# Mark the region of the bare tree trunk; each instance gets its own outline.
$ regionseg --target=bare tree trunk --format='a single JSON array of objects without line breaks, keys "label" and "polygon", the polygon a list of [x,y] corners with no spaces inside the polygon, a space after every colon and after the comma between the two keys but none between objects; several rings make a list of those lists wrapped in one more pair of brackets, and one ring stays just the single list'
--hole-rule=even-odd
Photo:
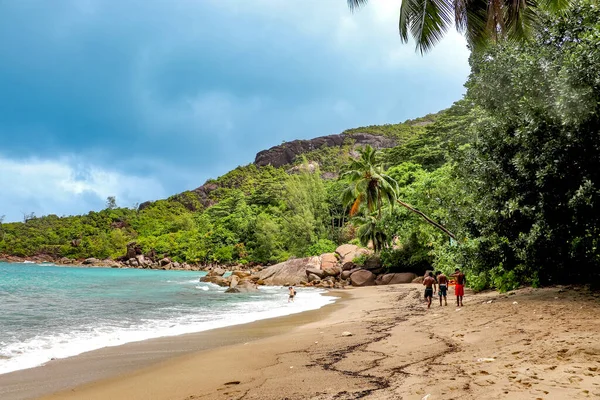
[{"label": "bare tree trunk", "polygon": [[452,239],[457,240],[455,235],[452,233],[446,228],[440,224],[434,221],[422,212],[419,210],[400,200],[396,199],[397,203],[414,213],[418,214],[430,224],[443,232],[447,235],[451,237]]}]

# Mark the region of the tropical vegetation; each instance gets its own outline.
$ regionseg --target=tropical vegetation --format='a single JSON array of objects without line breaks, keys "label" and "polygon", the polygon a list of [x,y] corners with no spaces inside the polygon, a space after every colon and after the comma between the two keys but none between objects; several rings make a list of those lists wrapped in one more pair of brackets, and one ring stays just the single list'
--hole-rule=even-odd
[{"label": "tropical vegetation", "polygon": [[555,283],[599,281],[600,275],[600,79],[600,8],[591,0],[575,0],[567,13],[552,14],[539,11],[536,16],[544,29],[532,31],[527,41],[502,41],[474,51],[470,59],[471,69],[465,96],[446,110],[402,123],[349,129],[346,133],[364,132],[393,138],[398,145],[388,149],[357,148],[350,140],[342,146],[312,150],[296,160],[294,165],[279,167],[241,166],[195,190],[141,205],[133,209],[118,207],[118,199],[109,199],[106,209],[81,216],[26,216],[24,222],[0,223],[0,253],[24,256],[49,254],[58,258],[115,257],[123,254],[127,243],[134,240],[146,251],[153,249],[181,261],[200,263],[273,263],[291,258],[332,252],[338,244],[351,242],[374,246],[384,267],[391,271],[423,271],[431,267],[449,272],[459,265],[467,272],[470,284],[477,290],[492,286],[506,291],[521,284],[540,285]]}]

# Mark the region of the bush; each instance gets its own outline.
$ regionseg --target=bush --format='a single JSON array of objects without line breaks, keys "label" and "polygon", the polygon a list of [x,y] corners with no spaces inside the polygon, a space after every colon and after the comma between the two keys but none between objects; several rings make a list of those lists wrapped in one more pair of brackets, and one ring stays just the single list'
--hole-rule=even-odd
[{"label": "bush", "polygon": [[320,239],[315,243],[308,247],[306,256],[317,256],[322,254],[334,252],[337,246],[333,241],[326,239]]},{"label": "bush", "polygon": [[397,249],[384,249],[381,253],[381,257],[382,263],[388,272],[413,272],[419,275],[424,273],[427,269],[432,269],[433,256],[430,247],[418,240],[417,236],[414,232],[407,242]]}]

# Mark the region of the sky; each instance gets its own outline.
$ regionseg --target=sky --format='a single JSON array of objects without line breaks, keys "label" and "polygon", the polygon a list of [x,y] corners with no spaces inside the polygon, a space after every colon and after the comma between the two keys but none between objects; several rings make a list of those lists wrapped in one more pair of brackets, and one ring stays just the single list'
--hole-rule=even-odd
[{"label": "sky", "polygon": [[400,0],[373,0],[364,8],[351,14],[344,0],[51,0],[6,0],[0,2],[0,214],[7,221],[21,220],[26,213],[72,215],[104,208],[107,196],[115,196],[119,206],[131,207],[143,201],[159,199],[193,188],[234,168],[253,162],[256,152],[295,139],[306,139],[340,132],[358,126],[399,122],[444,109],[462,96],[469,71],[466,41],[453,31],[433,51],[421,57],[412,44],[401,44],[396,27]]}]

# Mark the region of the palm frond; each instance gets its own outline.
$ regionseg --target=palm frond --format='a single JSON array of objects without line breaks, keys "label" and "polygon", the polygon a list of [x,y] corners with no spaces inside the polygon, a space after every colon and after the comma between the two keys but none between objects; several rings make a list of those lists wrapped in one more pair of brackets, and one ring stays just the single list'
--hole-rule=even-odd
[{"label": "palm frond", "polygon": [[467,41],[472,47],[476,49],[484,47],[489,42],[490,36],[487,23],[488,19],[488,0],[457,0],[457,3],[460,2],[460,11],[462,15],[455,17],[461,21],[457,26],[458,31],[465,34]]},{"label": "palm frond", "polygon": [[350,210],[350,216],[353,216],[357,214],[363,199],[363,194],[360,194],[355,200]]},{"label": "palm frond", "polygon": [[402,41],[407,42],[409,30],[416,42],[416,49],[422,54],[432,49],[444,36],[453,23],[454,17],[454,6],[452,0],[403,0],[400,8],[399,31]]},{"label": "palm frond", "polygon": [[354,11],[360,8],[368,3],[368,0],[347,0],[348,7],[349,7],[351,11]]},{"label": "palm frond", "polygon": [[509,40],[522,40],[530,36],[532,29],[539,24],[539,15],[531,0],[511,0],[507,2],[505,18],[506,20],[505,26],[506,36]]},{"label": "palm frond", "polygon": [[538,2],[540,7],[551,12],[556,13],[561,12],[566,10],[573,4],[573,0],[539,0]]}]

